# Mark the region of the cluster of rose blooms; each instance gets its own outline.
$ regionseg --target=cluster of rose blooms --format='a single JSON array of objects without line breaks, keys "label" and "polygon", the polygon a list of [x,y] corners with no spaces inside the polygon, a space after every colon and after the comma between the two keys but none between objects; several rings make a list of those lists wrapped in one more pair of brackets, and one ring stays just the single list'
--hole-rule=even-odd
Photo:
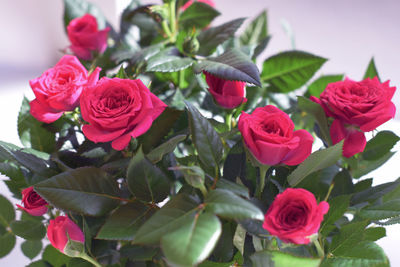
[{"label": "cluster of rose blooms", "polygon": [[[99,30],[95,18],[88,14],[71,21],[67,29],[71,43],[70,50],[76,55],[64,55],[54,67],[47,70],[40,77],[30,81],[30,85],[36,97],[30,104],[30,112],[37,120],[47,123],[55,122],[67,111],[72,111],[79,107],[83,118],[86,122],[82,127],[83,134],[93,142],[111,142],[113,149],[122,150],[127,147],[131,139],[144,134],[151,126],[153,122],[167,106],[139,80],[102,77],[99,81],[100,68],[94,68],[89,73],[78,59],[91,60],[94,54],[102,54],[106,48],[108,29]],[[396,87],[390,87],[388,82],[382,83],[376,78],[368,79],[358,82],[349,79],[329,84],[319,98],[312,97],[313,101],[321,105],[327,116],[334,119],[329,129],[333,145],[344,139],[343,156],[350,157],[364,150],[366,143],[364,132],[372,131],[395,115],[395,106],[391,101]],[[287,114],[274,106],[270,105],[263,107],[258,107],[250,114],[242,112],[237,126],[247,148],[259,163],[270,166],[281,164],[298,165],[308,157],[312,150],[313,136],[305,130],[294,130],[294,123]],[[298,244],[306,244],[310,242],[309,236],[317,232],[323,219],[329,208],[328,202],[323,201],[318,204],[314,195],[306,190],[289,188],[277,196],[266,214],[263,226],[272,235],[278,236],[282,241]],[[248,101],[245,97],[245,83],[240,81],[229,81],[205,72],[205,78],[211,94],[218,105],[226,109],[233,109]],[[54,247],[63,252],[69,238],[78,242],[84,242],[84,235],[77,225],[66,216],[60,216],[50,222],[47,235]],[[47,204],[31,187],[23,190],[23,206],[18,207],[35,216],[40,216],[47,212]]]}]

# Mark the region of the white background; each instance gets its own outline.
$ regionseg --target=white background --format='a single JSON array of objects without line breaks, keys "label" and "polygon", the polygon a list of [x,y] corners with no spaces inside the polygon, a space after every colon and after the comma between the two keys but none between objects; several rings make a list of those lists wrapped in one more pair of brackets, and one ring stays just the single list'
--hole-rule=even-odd
[{"label": "white background", "polygon": [[[238,17],[253,17],[261,12],[264,8],[268,9],[269,32],[273,35],[269,45],[263,55],[263,59],[281,51],[291,49],[292,45],[282,26],[282,21],[286,21],[294,32],[296,49],[307,51],[329,59],[318,74],[336,74],[343,73],[353,80],[361,79],[371,57],[374,56],[378,71],[383,80],[390,79],[393,86],[400,86],[400,53],[399,49],[400,37],[400,1],[392,0],[324,0],[272,0],[268,1],[252,0],[216,0],[216,7],[223,15],[217,18],[214,24],[216,25]],[[0,119],[1,125],[0,140],[19,144],[16,127],[18,109],[24,94],[31,97],[28,81],[54,65],[62,55],[59,51],[68,46],[68,41],[63,30],[62,21],[62,0],[1,0],[0,5]],[[398,241],[400,241],[399,226],[387,227],[388,236],[378,242],[385,250],[393,266],[400,266],[400,256],[398,252]],[[372,174],[376,183],[390,182],[399,176],[400,155],[395,155],[385,166]],[[117,28],[118,13],[128,1],[124,0],[97,0],[93,2],[99,5],[111,23]],[[7,257],[0,259],[0,266],[24,266],[30,262],[19,250],[20,239],[15,250]],[[379,129],[390,129],[400,135],[400,121],[393,121],[384,125]],[[400,119],[400,93],[398,89],[393,101],[398,108],[396,118]],[[0,193],[5,195],[11,200],[7,187],[0,181]],[[142,1],[146,3],[157,3],[161,1]]]}]

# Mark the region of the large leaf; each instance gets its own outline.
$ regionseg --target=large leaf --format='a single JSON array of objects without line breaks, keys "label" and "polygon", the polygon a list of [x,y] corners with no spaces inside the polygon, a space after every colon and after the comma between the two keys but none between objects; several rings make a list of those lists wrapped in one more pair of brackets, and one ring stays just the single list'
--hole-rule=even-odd
[{"label": "large leaf", "polygon": [[14,247],[16,242],[16,236],[11,233],[6,231],[4,234],[0,235],[0,258],[1,258],[9,254]]},{"label": "large leaf", "polygon": [[142,200],[156,202],[161,202],[168,196],[170,189],[168,177],[155,165],[148,160],[144,155],[141,148],[131,160],[127,172],[127,180],[129,189],[133,194],[133,195]]},{"label": "large leaf", "polygon": [[64,0],[64,26],[67,27],[69,23],[72,19],[80,17],[88,13],[96,17],[99,28],[102,29],[106,27],[107,23],[107,21],[101,10],[96,6],[89,2],[85,0]]},{"label": "large leaf", "polygon": [[371,59],[368,66],[363,78],[364,79],[369,78],[373,79],[372,78],[376,77],[380,80],[375,63],[374,58],[371,58]]},{"label": "large leaf", "polygon": [[178,229],[165,235],[161,239],[161,247],[166,257],[168,262],[182,266],[193,266],[206,259],[210,254],[214,248],[217,242],[222,230],[220,221],[215,215],[207,213],[201,213],[192,218],[188,216]]},{"label": "large leaf", "polygon": [[200,159],[204,165],[213,167],[214,168],[218,167],[223,154],[223,145],[220,137],[208,120],[202,116],[200,112],[191,104],[189,102],[185,102],[187,106],[189,113],[189,124],[193,142],[198,152]]},{"label": "large leaf", "polygon": [[55,134],[50,132],[42,126],[44,124],[35,119],[30,113],[30,107],[28,99],[24,97],[19,113],[18,118],[18,132],[21,143],[26,147],[50,153],[53,152],[55,145]]},{"label": "large leaf", "polygon": [[32,241],[28,240],[25,240],[21,245],[21,249],[24,255],[30,259],[32,260],[34,258],[39,254],[42,249],[42,244],[41,240]]},{"label": "large leaf", "polygon": [[359,212],[359,214],[362,218],[374,220],[381,220],[393,217],[399,216],[400,214],[400,198],[396,199],[390,200],[389,201],[382,203],[378,203],[374,205],[364,208]]},{"label": "large leaf", "polygon": [[23,221],[15,221],[11,222],[10,227],[12,231],[15,235],[19,236],[27,240],[40,240],[45,237],[46,231],[46,230],[41,221],[25,220]]},{"label": "large leaf", "polygon": [[282,252],[278,251],[261,251],[257,252],[251,256],[251,260],[253,264],[252,267],[311,267],[317,267],[320,265],[321,259],[317,258],[311,258],[301,257]]},{"label": "large leaf", "polygon": [[289,51],[280,53],[269,58],[263,63],[263,69],[261,75],[261,80],[270,84],[269,90],[276,92],[280,92],[284,93],[292,91],[304,85],[314,74],[327,60],[327,59],[304,52],[300,51]]},{"label": "large leaf", "polygon": [[368,224],[368,221],[360,221],[356,222],[350,223],[341,227],[339,234],[335,235],[332,239],[331,245],[328,251],[334,255],[339,255],[359,244],[360,242],[364,241],[364,233],[365,229]]},{"label": "large leaf", "polygon": [[200,46],[197,54],[202,55],[209,55],[216,47],[232,37],[242,24],[244,20],[243,18],[239,18],[225,23],[221,25],[214,27],[209,28],[203,31],[199,34],[198,39]]},{"label": "large leaf", "polygon": [[128,203],[120,207],[113,212],[111,216],[107,219],[105,223],[97,234],[96,239],[117,240],[133,240],[136,233],[139,228],[153,213],[154,209],[143,204],[139,202],[135,202],[133,203]]},{"label": "large leaf", "polygon": [[166,55],[161,53],[160,55],[156,55],[150,58],[147,63],[146,70],[148,72],[174,72],[185,69],[189,67],[194,63],[193,59],[186,57],[182,57],[171,55]]},{"label": "large leaf", "polygon": [[308,175],[314,172],[325,168],[335,164],[342,156],[342,151],[343,141],[335,145],[326,149],[320,150],[313,153],[294,170],[288,177],[288,181],[291,186],[295,186],[299,183]]},{"label": "large leaf", "polygon": [[44,250],[42,255],[42,259],[49,263],[50,263],[51,266],[56,267],[60,267],[64,266],[69,262],[70,258],[71,257],[69,257],[58,250],[51,245],[48,245]]},{"label": "large leaf", "polygon": [[186,29],[192,29],[193,27],[201,29],[209,25],[212,20],[220,14],[219,12],[209,5],[201,2],[194,2],[181,14],[179,18],[179,22],[180,26]]},{"label": "large leaf", "polygon": [[232,182],[226,179],[220,178],[222,179],[219,179],[216,185],[217,188],[227,190],[233,193],[246,198],[249,198],[249,189],[242,185],[237,183]]},{"label": "large leaf", "polygon": [[233,80],[246,82],[261,86],[259,72],[257,66],[244,54],[240,51],[236,49],[232,49],[227,51],[221,55],[217,57],[213,58],[208,58],[202,61],[196,65],[194,65],[194,69],[195,73],[200,73],[204,71],[226,80]]},{"label": "large leaf", "polygon": [[342,74],[338,75],[324,75],[320,77],[311,83],[308,87],[308,93],[313,96],[319,97],[320,95],[325,89],[328,84],[331,83],[343,80],[344,75]]},{"label": "large leaf", "polygon": [[362,191],[355,193],[352,197],[351,202],[353,205],[358,204],[364,202],[369,202],[371,203],[387,194],[388,194],[393,191],[397,188],[400,188],[400,180],[395,180],[397,181],[382,184],[372,187],[370,187]]},{"label": "large leaf", "polygon": [[134,241],[134,243],[141,244],[150,245],[154,245],[158,244],[161,238],[167,233],[173,232],[175,230],[180,228],[186,221],[187,217],[194,218],[197,208],[200,203],[195,199],[191,196],[184,194],[179,194],[173,198],[164,206],[158,211],[148,220],[146,221],[136,234]]},{"label": "large leaf", "polygon": [[268,35],[267,13],[265,9],[253,20],[251,22],[245,29],[243,33],[240,36],[240,41],[242,45],[250,45],[259,44],[262,40],[268,36]]},{"label": "large leaf", "polygon": [[64,172],[40,183],[35,186],[35,191],[39,194],[49,203],[60,209],[66,210],[93,216],[100,216],[106,214],[117,206],[120,202],[118,191],[117,183],[102,170],[92,167],[84,167]]},{"label": "large leaf", "polygon": [[264,215],[260,209],[256,206],[250,202],[236,195],[229,191],[221,189],[217,189],[209,192],[205,199],[206,210],[214,213],[218,215],[226,218],[235,219],[249,219],[262,220],[264,219]]},{"label": "large leaf", "polygon": [[11,202],[6,198],[4,196],[0,195],[0,225],[2,225],[5,227],[7,227],[11,221],[13,221],[15,218],[15,209]]},{"label": "large leaf", "polygon": [[376,160],[382,157],[391,150],[394,146],[400,139],[397,135],[390,131],[380,131],[375,137],[368,141],[364,150],[362,154],[363,159],[368,160]]}]

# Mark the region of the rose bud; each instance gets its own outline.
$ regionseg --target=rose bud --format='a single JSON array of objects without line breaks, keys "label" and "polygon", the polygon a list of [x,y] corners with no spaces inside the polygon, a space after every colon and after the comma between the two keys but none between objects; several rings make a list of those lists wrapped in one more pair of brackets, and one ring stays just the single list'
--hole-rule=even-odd
[{"label": "rose bud", "polygon": [[270,234],[276,236],[284,242],[298,244],[307,244],[311,241],[308,237],[318,232],[320,225],[323,220],[323,216],[329,211],[329,205],[327,202],[323,201],[318,204],[313,194],[305,189],[297,188],[288,188],[282,193],[278,194],[265,215],[263,226]]},{"label": "rose bud", "polygon": [[244,97],[245,93],[245,82],[224,80],[206,72],[204,72],[209,89],[208,89],[217,104],[224,108],[228,109],[232,109],[237,107],[248,100]]},{"label": "rose bud", "polygon": [[[82,253],[84,248],[79,244],[84,244],[85,240],[84,235],[80,228],[70,219],[66,216],[58,216],[58,217],[50,221],[49,225],[47,229],[47,236],[51,244],[57,249],[66,254],[70,256],[77,256]],[[77,248],[74,252],[72,248]]]},{"label": "rose bud", "polygon": [[242,113],[239,119],[238,128],[242,135],[245,145],[251,153],[261,164],[270,165],[284,164],[289,165],[295,165],[299,164],[303,161],[311,154],[312,148],[313,138],[311,134],[305,130],[298,130],[294,131],[294,125],[291,119],[286,113],[271,105],[266,105],[268,106],[256,108],[252,114]]},{"label": "rose bud", "polygon": [[23,206],[17,204],[18,207],[33,216],[41,216],[46,213],[48,209],[47,207],[48,203],[43,199],[34,191],[32,186],[28,188],[27,188],[22,191],[22,202],[21,202]]},{"label": "rose bud", "polygon": [[81,111],[83,119],[89,123],[82,128],[83,132],[86,137],[94,142],[107,142],[112,141],[112,147],[117,150],[122,150],[129,144],[131,137],[135,138],[145,133],[151,126],[153,122],[165,109],[166,105],[156,96],[139,80],[135,80],[103,77],[96,85],[88,88],[83,93],[81,99]]},{"label": "rose bud", "polygon": [[[197,2],[201,2],[206,4],[212,7],[215,7],[215,5],[214,1],[210,0],[197,0]],[[182,10],[186,10],[189,6],[193,4],[194,1],[192,0],[190,0],[186,2],[181,8]]]},{"label": "rose bud", "polygon": [[36,97],[37,98],[30,102],[30,112],[33,117],[40,121],[47,123],[53,122],[60,118],[65,111],[73,111],[79,104],[79,99],[82,92],[86,86],[94,85],[97,81],[99,77],[100,68],[96,68],[90,76],[85,68],[75,56],[64,55],[54,67],[47,70],[39,77],[29,81],[31,87]]},{"label": "rose bud", "polygon": [[93,57],[92,51],[101,54],[105,51],[107,47],[107,43],[108,33],[110,29],[109,27],[99,31],[96,18],[90,14],[85,14],[84,16],[71,20],[67,28],[68,37],[71,43],[70,48],[75,55],[84,60],[91,60]]},{"label": "rose bud", "polygon": [[364,133],[371,131],[395,116],[396,109],[391,100],[397,88],[389,86],[389,81],[382,83],[376,77],[372,79],[368,78],[360,82],[356,82],[349,79],[329,84],[321,94],[319,99],[311,96],[311,100],[321,105],[327,116],[335,118],[330,127],[330,134],[333,145],[344,139],[343,150],[343,157],[350,157],[363,151],[366,145],[366,139]]}]

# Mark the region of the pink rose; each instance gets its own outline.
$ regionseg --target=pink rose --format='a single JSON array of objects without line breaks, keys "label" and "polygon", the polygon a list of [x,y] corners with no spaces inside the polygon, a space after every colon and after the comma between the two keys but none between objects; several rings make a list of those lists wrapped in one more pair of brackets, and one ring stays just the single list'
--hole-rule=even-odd
[{"label": "pink rose", "polygon": [[90,123],[83,126],[83,132],[86,137],[94,142],[107,142],[112,141],[112,147],[117,150],[122,150],[129,144],[131,137],[135,138],[145,133],[151,126],[154,120],[162,113],[166,106],[162,101],[158,98],[139,80],[135,80],[103,77],[95,86],[90,87],[83,92],[81,99],[81,110],[83,119]]},{"label": "pink rose", "polygon": [[39,77],[29,81],[31,87],[36,97],[37,98],[30,102],[30,113],[38,120],[46,123],[50,123],[55,121],[61,117],[64,111],[73,111],[79,104],[79,99],[83,89],[87,86],[94,85],[97,81],[99,77],[100,68],[96,68],[94,72],[90,75],[81,63],[75,56],[64,55],[54,67],[47,70]]},{"label": "pink rose", "polygon": [[270,234],[276,236],[284,242],[298,244],[308,244],[310,241],[309,236],[318,232],[320,225],[323,220],[323,216],[329,211],[329,204],[323,200],[318,205],[314,195],[305,189],[297,188],[288,188],[282,193],[278,194],[265,215],[263,226]]},{"label": "pink rose", "polygon": [[[214,1],[210,0],[198,0],[195,2],[201,2],[207,4],[212,7],[215,7],[215,5]],[[182,10],[186,10],[189,6],[193,4],[194,1],[192,0],[190,0],[186,2],[181,8]]]},{"label": "pink rose", "polygon": [[99,30],[96,18],[89,14],[85,14],[84,16],[71,20],[67,28],[68,37],[71,43],[70,49],[72,50],[75,55],[82,59],[87,60],[91,60],[93,56],[92,52],[102,53],[106,50],[107,46],[107,42],[108,34],[110,28],[108,27],[103,30]]},{"label": "pink rose", "polygon": [[311,134],[305,130],[298,130],[294,131],[294,124],[288,115],[272,105],[266,105],[268,106],[256,108],[252,114],[242,112],[238,124],[239,131],[241,132],[245,144],[254,157],[261,163],[267,165],[275,165],[279,164],[296,165],[302,162],[310,155],[312,148],[313,138]]},{"label": "pink rose", "polygon": [[245,93],[245,82],[224,80],[206,72],[204,72],[206,79],[206,81],[209,87],[209,91],[212,95],[217,104],[224,108],[228,109],[232,109],[237,107],[248,100],[244,97]]},{"label": "pink rose", "polygon": [[34,191],[32,186],[28,188],[27,188],[22,191],[22,202],[21,202],[23,206],[17,204],[18,207],[33,216],[40,216],[46,213],[48,209],[47,207],[48,203],[43,199]]},{"label": "pink rose", "polygon": [[84,235],[80,228],[70,219],[66,216],[58,216],[58,217],[50,221],[49,225],[47,229],[47,236],[51,244],[57,249],[64,253],[64,250],[68,242],[68,238],[73,241],[77,242],[84,243],[85,241]]},{"label": "pink rose", "polygon": [[350,157],[364,150],[366,143],[364,132],[371,131],[395,116],[396,109],[391,100],[397,88],[389,86],[389,81],[384,83],[380,83],[377,77],[372,79],[368,78],[360,82],[356,82],[349,79],[329,84],[321,94],[319,99],[311,96],[311,100],[321,105],[327,116],[335,118],[330,128],[330,134],[334,145],[344,139],[343,152],[343,156]]}]

